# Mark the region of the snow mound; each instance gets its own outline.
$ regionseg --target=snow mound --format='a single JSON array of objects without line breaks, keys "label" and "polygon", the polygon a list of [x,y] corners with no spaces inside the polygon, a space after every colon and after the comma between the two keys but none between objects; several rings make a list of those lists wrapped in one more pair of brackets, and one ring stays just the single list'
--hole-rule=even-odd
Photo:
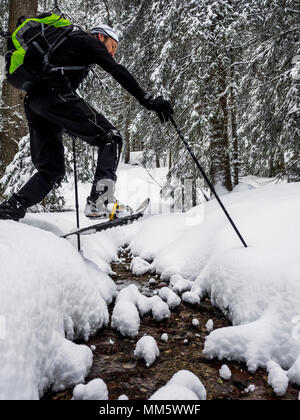
[{"label": "snow mound", "polygon": [[195,305],[200,303],[200,297],[195,293],[191,291],[189,292],[187,292],[183,293],[182,298],[183,301],[192,305]]},{"label": "snow mound", "polygon": [[181,301],[180,297],[168,287],[164,287],[159,290],[159,294],[160,298],[164,300],[166,302],[170,309],[174,309],[176,307],[180,305]]},{"label": "snow mound", "polygon": [[201,381],[196,375],[191,372],[187,370],[181,370],[174,374],[173,376],[169,382],[171,384],[179,384],[183,385],[193,391],[197,396],[199,400],[206,400],[206,391]]},{"label": "snow mound", "polygon": [[152,336],[144,336],[137,342],[136,347],[134,352],[134,356],[140,359],[144,359],[146,363],[146,366],[149,367],[153,364],[160,353],[157,344],[155,340]]},{"label": "snow mound", "polygon": [[169,307],[159,296],[147,297],[140,293],[136,285],[131,284],[120,291],[116,299],[116,303],[112,315],[112,327],[119,331],[122,335],[134,338],[138,335],[140,324],[140,317],[152,312],[153,318],[159,322],[171,316],[170,313]]},{"label": "snow mound", "polygon": [[82,382],[90,369],[92,365],[93,358],[91,350],[86,345],[77,345],[67,340],[60,339],[61,344],[58,349],[53,366],[54,368],[51,375],[52,389],[54,392],[58,392]]},{"label": "snow mound", "polygon": [[165,386],[161,388],[152,395],[148,400],[206,400],[206,392],[205,388],[200,380],[196,375],[189,371],[185,370],[182,370],[177,372]]},{"label": "snow mound", "polygon": [[163,401],[174,400],[191,400],[189,401],[195,400],[199,400],[199,399],[195,393],[188,388],[179,384],[170,384],[164,386],[154,393],[149,399],[150,400],[159,400]]},{"label": "snow mound", "polygon": [[151,303],[151,308],[152,314],[154,319],[159,322],[164,320],[170,317],[171,313],[168,304],[163,301],[159,296],[154,296],[148,299]]},{"label": "snow mound", "polygon": [[108,390],[106,385],[102,379],[98,378],[96,378],[85,385],[81,384],[77,385],[75,388],[74,387],[72,400],[108,400]]},{"label": "snow mound", "polygon": [[136,307],[132,302],[128,300],[123,299],[118,301],[117,301],[114,307],[112,317],[111,326],[118,331],[124,336],[127,336],[131,338],[135,338],[138,334],[140,325],[140,317],[138,311]]},{"label": "snow mound", "polygon": [[54,234],[25,224],[8,221],[0,221],[0,295],[1,319],[5,321],[6,339],[0,339],[0,355],[2,367],[0,374],[0,399],[37,399],[48,389],[60,390],[83,382],[92,364],[92,351],[88,346],[75,344],[68,340],[81,339],[86,340],[109,321],[109,316],[106,301],[111,301],[117,290],[110,278],[99,270],[96,265],[81,257],[71,243],[58,237]]},{"label": "snow mound", "polygon": [[169,287],[175,292],[180,294],[187,291],[190,291],[193,285],[193,282],[185,279],[180,275],[178,274],[172,276],[170,282]]},{"label": "snow mound", "polygon": [[130,267],[131,270],[134,275],[139,276],[143,275],[150,271],[151,266],[150,265],[148,262],[139,257],[136,257],[132,259]]},{"label": "snow mound", "polygon": [[273,388],[275,393],[279,396],[283,396],[285,394],[288,387],[289,379],[286,371],[283,370],[277,363],[273,361],[269,361],[267,364],[267,369],[269,374],[268,377],[268,384]]}]

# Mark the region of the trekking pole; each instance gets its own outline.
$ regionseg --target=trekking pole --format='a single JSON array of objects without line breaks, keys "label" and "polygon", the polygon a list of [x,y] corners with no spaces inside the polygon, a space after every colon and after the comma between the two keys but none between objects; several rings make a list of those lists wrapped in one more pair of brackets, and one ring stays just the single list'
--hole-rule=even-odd
[{"label": "trekking pole", "polygon": [[177,132],[185,146],[190,154],[201,173],[206,182],[217,200],[222,209],[230,223],[241,241],[244,247],[247,248],[247,245],[241,234],[230,216],[223,204],[214,187],[208,178],[205,172],[191,149],[190,145],[188,143],[184,138],[177,126],[172,116],[170,116],[170,120]]},{"label": "trekking pole", "polygon": [[[75,136],[72,136],[73,146],[73,155],[74,173],[75,193],[75,200],[76,212],[77,226],[78,230],[80,228],[79,217],[79,211],[78,192],[78,188],[77,171],[76,152],[76,141]],[[81,247],[80,240],[80,236],[78,233],[77,237],[78,245],[78,250],[80,253]]]}]

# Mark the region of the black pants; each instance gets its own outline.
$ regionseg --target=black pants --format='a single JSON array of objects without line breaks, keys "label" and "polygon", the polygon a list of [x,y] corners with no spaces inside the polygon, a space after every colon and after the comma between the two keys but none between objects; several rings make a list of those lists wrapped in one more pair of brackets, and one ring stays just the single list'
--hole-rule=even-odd
[{"label": "black pants", "polygon": [[35,92],[26,96],[24,105],[30,132],[30,142],[32,162],[38,171],[21,189],[17,194],[28,207],[32,206],[40,202],[51,190],[55,185],[60,183],[65,176],[64,148],[62,138],[63,130],[80,138],[92,146],[99,147],[97,166],[91,195],[95,195],[95,185],[98,180],[105,178],[116,180],[116,172],[119,161],[122,145],[122,137],[109,121],[95,110],[76,94],[70,90],[54,91],[49,88],[41,93]]}]

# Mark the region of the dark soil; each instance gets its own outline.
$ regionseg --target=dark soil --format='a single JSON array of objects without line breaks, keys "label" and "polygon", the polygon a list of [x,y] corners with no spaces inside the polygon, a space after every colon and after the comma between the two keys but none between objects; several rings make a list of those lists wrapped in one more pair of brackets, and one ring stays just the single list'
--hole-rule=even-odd
[{"label": "dark soil", "polygon": [[[290,386],[285,396],[281,398],[277,397],[267,382],[267,374],[265,370],[259,370],[253,374],[249,373],[245,365],[235,362],[212,360],[206,360],[202,353],[207,333],[205,326],[208,320],[212,319],[214,323],[214,329],[229,326],[230,322],[219,310],[211,305],[208,298],[200,304],[194,307],[183,303],[173,311],[169,319],[160,323],[155,322],[152,317],[148,316],[142,319],[139,335],[135,340],[125,338],[109,327],[101,329],[98,333],[88,344],[96,347],[93,366],[86,380],[87,382],[95,378],[102,378],[108,387],[110,400],[116,400],[120,395],[125,394],[132,400],[144,400],[149,398],[157,389],[166,384],[173,374],[182,369],[190,370],[200,378],[207,391],[207,399],[212,400],[220,399],[233,400],[297,400],[300,387]],[[154,286],[149,286],[150,274],[138,277],[132,275],[129,269],[130,261],[129,255],[123,250],[120,254],[120,261],[112,266],[117,275],[113,277],[119,288],[134,283],[147,295],[151,295],[160,283],[158,278]],[[160,356],[150,368],[146,367],[144,361],[136,360],[133,355],[136,343],[144,334],[151,335],[156,339],[160,350]],[[47,393],[43,399],[72,399],[72,389],[58,394]],[[223,364],[227,364],[233,374],[229,381],[221,380],[219,376],[219,370]],[[169,338],[167,342],[160,341],[162,333],[167,333]],[[255,385],[255,390],[248,393],[244,390],[251,384]],[[201,324],[197,328],[191,324],[195,317]],[[109,310],[112,312],[113,304]]]}]

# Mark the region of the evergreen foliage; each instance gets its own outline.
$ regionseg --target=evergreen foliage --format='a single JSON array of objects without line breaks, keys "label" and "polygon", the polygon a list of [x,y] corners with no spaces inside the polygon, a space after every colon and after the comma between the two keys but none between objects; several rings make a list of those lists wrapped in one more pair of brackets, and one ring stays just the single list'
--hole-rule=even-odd
[{"label": "evergreen foliage", "polygon": [[[300,15],[299,0],[218,0],[148,0],[102,0],[60,0],[59,4],[62,10],[71,20],[87,30],[100,22],[114,26],[121,34],[120,46],[115,58],[130,70],[145,90],[156,96],[161,94],[174,105],[176,121],[190,143],[195,153],[215,184],[220,183],[228,190],[232,189],[243,175],[251,173],[260,176],[283,177],[289,181],[300,181],[299,124],[300,103],[299,79],[291,77],[293,57],[299,53]],[[161,125],[157,117],[145,110],[107,74],[97,66],[82,87],[80,94],[108,118],[122,133],[125,141],[123,159],[128,162],[131,151],[144,150],[144,165],[150,168],[154,164],[169,166],[169,182],[163,190],[173,195],[175,188],[181,188],[183,180],[189,179],[195,187],[204,188],[192,161],[177,137],[171,124]],[[79,179],[85,182],[91,182],[97,151],[78,140],[79,160]],[[72,168],[71,142],[66,138],[66,154],[68,162],[67,179],[71,176]],[[53,6],[53,1],[40,1],[40,10],[50,10]],[[5,20],[6,0],[0,10],[0,19]]]}]

